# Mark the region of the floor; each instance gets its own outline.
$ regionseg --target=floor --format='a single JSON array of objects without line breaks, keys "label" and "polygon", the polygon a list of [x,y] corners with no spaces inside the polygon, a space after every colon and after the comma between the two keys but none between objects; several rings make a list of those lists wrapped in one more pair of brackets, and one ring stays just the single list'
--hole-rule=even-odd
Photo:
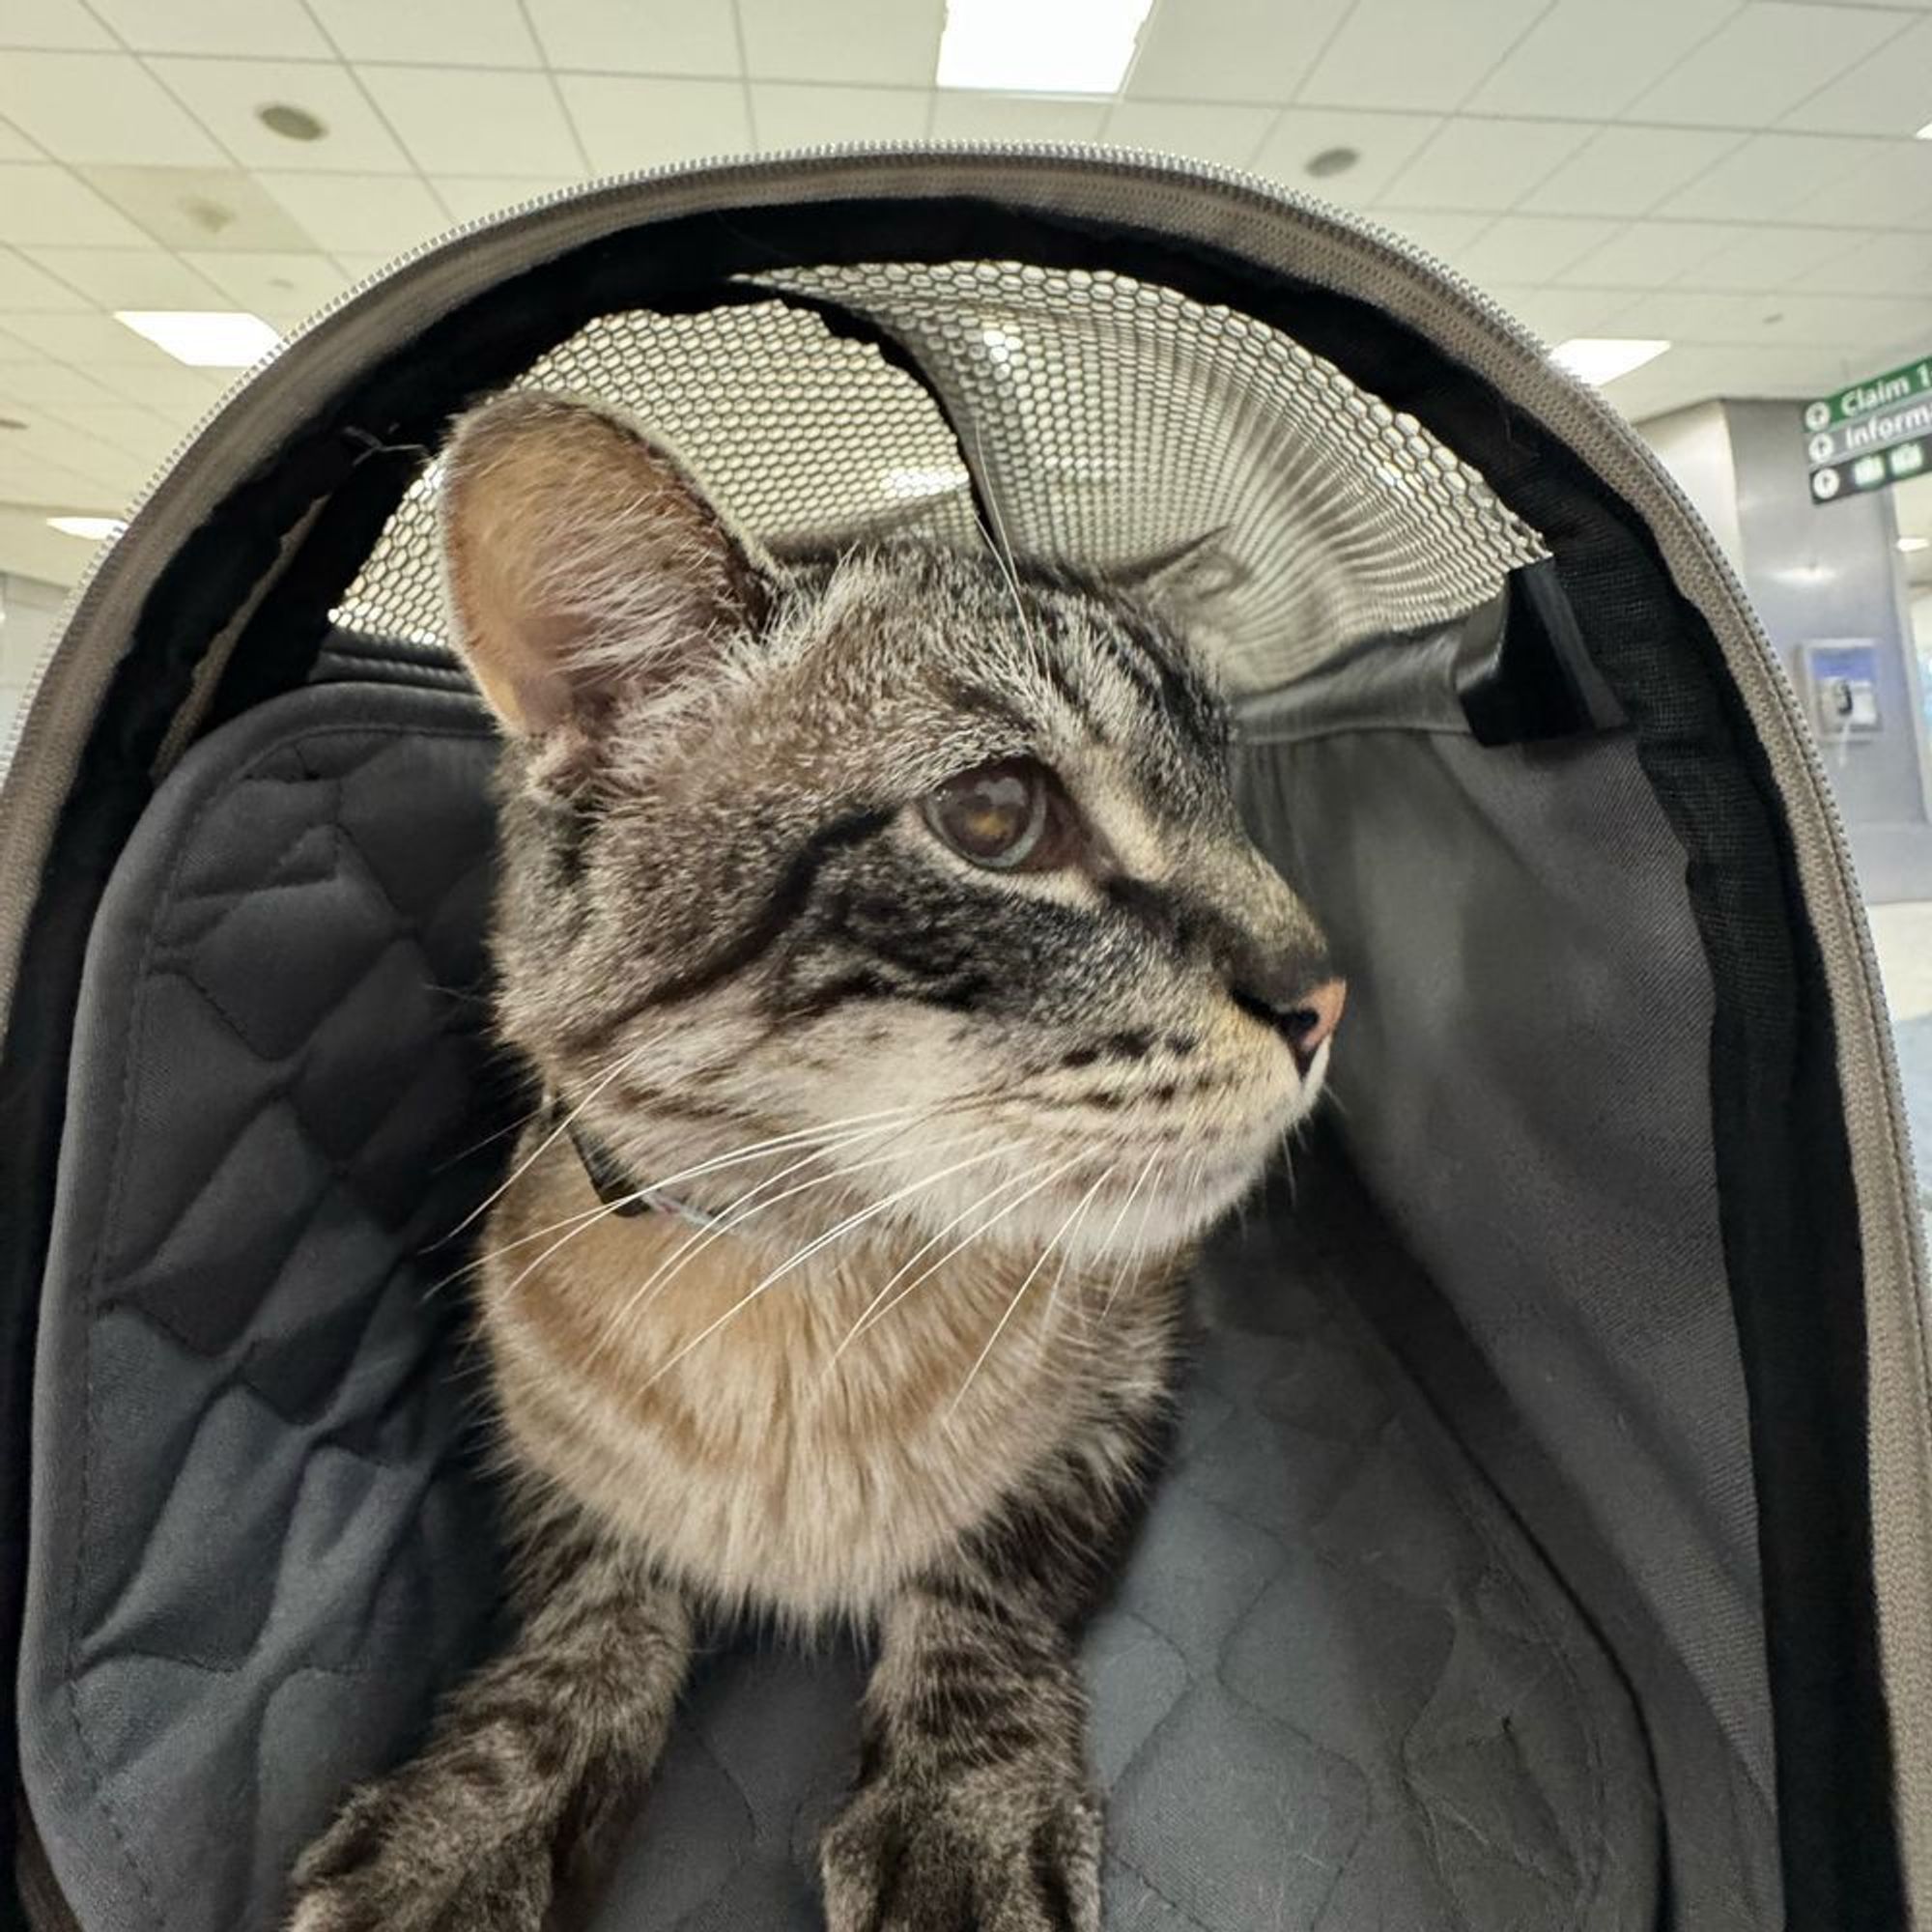
[{"label": "floor", "polygon": [[1932,902],[1877,905],[1868,909],[1892,1019],[1912,1135],[1918,1165],[1920,1206],[1925,1214],[1928,1241],[1932,1241]]}]

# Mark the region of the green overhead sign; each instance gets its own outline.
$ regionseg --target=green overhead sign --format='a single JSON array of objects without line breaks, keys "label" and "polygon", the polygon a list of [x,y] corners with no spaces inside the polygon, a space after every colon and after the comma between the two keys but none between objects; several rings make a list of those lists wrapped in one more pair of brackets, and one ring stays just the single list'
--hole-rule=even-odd
[{"label": "green overhead sign", "polygon": [[1924,358],[1807,403],[1803,412],[1811,497],[1820,504],[1865,493],[1927,470],[1932,453],[1932,358]]},{"label": "green overhead sign", "polygon": [[1851,385],[1831,396],[1808,402],[1803,414],[1805,431],[1814,434],[1932,390],[1932,358],[1925,358]]}]

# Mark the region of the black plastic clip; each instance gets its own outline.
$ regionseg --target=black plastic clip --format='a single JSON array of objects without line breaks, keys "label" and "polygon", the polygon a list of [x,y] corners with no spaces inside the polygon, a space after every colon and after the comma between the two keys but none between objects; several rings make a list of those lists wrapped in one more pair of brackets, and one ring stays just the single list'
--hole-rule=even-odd
[{"label": "black plastic clip", "polygon": [[1484,746],[1501,746],[1609,730],[1627,722],[1619,704],[1588,655],[1574,611],[1558,578],[1554,561],[1545,558],[1511,572],[1494,628],[1470,650],[1468,638],[1456,670],[1455,689],[1472,736]]}]

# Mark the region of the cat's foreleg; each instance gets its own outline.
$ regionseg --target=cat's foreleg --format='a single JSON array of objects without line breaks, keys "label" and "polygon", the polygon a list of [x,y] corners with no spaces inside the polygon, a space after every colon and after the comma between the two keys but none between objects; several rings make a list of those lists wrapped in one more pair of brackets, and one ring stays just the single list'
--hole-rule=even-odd
[{"label": "cat's foreleg", "polygon": [[867,1692],[858,1787],[819,1847],[830,1932],[1098,1932],[1101,1816],[1087,1767],[1087,1704],[1074,1649],[1080,1625],[1112,1576],[1154,1463],[1161,1400],[1150,1392],[1068,1442],[1046,1469],[940,1564],[903,1589],[883,1612],[880,1659]]},{"label": "cat's foreleg", "polygon": [[662,1751],[693,1649],[692,1617],[684,1598],[633,1555],[579,1525],[547,1525],[521,1592],[528,1613],[516,1642],[453,1693],[421,1754],[392,1774],[356,1791],[297,1866],[290,1932],[537,1932],[558,1889],[593,1869]]}]

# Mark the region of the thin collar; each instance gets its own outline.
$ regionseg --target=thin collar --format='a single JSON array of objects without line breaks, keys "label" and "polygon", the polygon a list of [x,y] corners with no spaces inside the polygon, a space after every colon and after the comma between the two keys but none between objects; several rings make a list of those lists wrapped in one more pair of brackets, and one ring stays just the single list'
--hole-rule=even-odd
[{"label": "thin collar", "polygon": [[[696,1226],[707,1230],[722,1228],[723,1220],[662,1189],[641,1186],[612,1152],[575,1119],[562,1122],[595,1192],[608,1208],[618,1217],[629,1218],[655,1211],[674,1214]],[[552,1102],[551,1113],[554,1118],[561,1112],[561,1100]]]}]

